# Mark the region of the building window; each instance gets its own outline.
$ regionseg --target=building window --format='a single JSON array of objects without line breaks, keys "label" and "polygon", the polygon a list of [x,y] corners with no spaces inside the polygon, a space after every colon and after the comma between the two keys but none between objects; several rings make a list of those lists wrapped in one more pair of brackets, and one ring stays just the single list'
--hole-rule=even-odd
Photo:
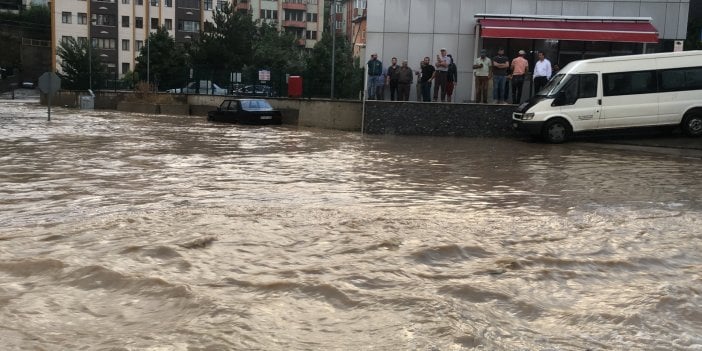
[{"label": "building window", "polygon": [[335,12],[338,13],[342,13],[344,12],[344,8],[345,4],[340,3],[336,3],[336,7]]},{"label": "building window", "polygon": [[159,0],[150,0],[151,7],[152,6],[159,6]]},{"label": "building window", "polygon": [[167,30],[171,30],[173,29],[172,20],[173,19],[164,19],[164,25]]},{"label": "building window", "polygon": [[116,26],[116,16],[114,15],[102,14],[92,14],[92,21],[95,25],[102,26]]},{"label": "building window", "polygon": [[122,0],[122,1],[121,3],[126,5],[130,4],[130,0]]},{"label": "building window", "polygon": [[304,34],[304,30],[301,28],[288,28],[287,27],[286,32],[294,35],[296,39],[301,39],[305,36]]},{"label": "building window", "polygon": [[135,20],[135,27],[138,28],[143,28],[143,18],[141,17],[136,17]]},{"label": "building window", "polygon": [[165,6],[168,7],[173,7],[173,0],[165,0]]},{"label": "building window", "polygon": [[200,28],[200,23],[196,21],[179,20],[178,23],[178,29],[179,31],[190,32],[199,32]]},{"label": "building window", "polygon": [[311,5],[317,5],[318,1],[317,3],[317,0],[308,0],[308,2],[307,3]]},{"label": "building window", "polygon": [[354,8],[361,9],[366,9],[366,5],[367,1],[365,0],[354,0]]},{"label": "building window", "polygon": [[70,12],[62,12],[62,23],[70,24],[71,23],[72,13]]},{"label": "building window", "polygon": [[213,0],[205,0],[204,2],[204,6],[205,10],[212,10],[212,6]]},{"label": "building window", "polygon": [[307,13],[307,21],[310,22],[317,22],[318,18],[318,14],[316,13]]},{"label": "building window", "polygon": [[310,30],[306,31],[306,39],[317,40],[317,31],[308,31]]},{"label": "building window", "polygon": [[77,23],[80,24],[87,24],[87,13],[78,13],[77,16]]},{"label": "building window", "polygon": [[130,25],[130,17],[128,16],[122,16],[122,27],[128,28]]},{"label": "building window", "polygon": [[72,37],[70,36],[62,36],[61,41],[62,43],[67,44]]},{"label": "building window", "polygon": [[261,12],[261,16],[259,16],[263,19],[270,19],[277,20],[278,18],[278,11],[276,10],[267,10],[261,9],[260,12]]},{"label": "building window", "polygon": [[99,49],[108,50],[115,50],[116,48],[116,39],[104,38],[92,38],[93,46],[94,47]]},{"label": "building window", "polygon": [[288,10],[286,11],[285,12],[285,20],[288,21],[304,21],[304,11],[292,10]]},{"label": "building window", "polygon": [[130,40],[126,39],[123,39],[122,42],[122,50],[125,51],[129,51],[130,49]]},{"label": "building window", "polygon": [[122,65],[122,74],[125,74],[130,71],[130,63],[126,62],[123,62]]},{"label": "building window", "polygon": [[135,51],[140,51],[143,47],[144,42],[140,40],[136,40],[135,43]]},{"label": "building window", "polygon": [[78,37],[77,40],[80,45],[87,45],[88,42],[87,37]]},{"label": "building window", "polygon": [[143,0],[134,0],[136,1],[136,5],[142,6],[143,4]]},{"label": "building window", "polygon": [[151,18],[151,23],[150,28],[153,29],[158,29],[159,25],[159,21],[158,18]]}]

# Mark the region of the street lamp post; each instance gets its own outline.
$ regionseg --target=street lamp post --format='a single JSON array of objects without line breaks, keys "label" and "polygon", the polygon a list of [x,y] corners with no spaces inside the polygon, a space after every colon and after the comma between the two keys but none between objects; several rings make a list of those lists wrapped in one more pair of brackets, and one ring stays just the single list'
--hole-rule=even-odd
[{"label": "street lamp post", "polygon": [[335,72],[335,48],[336,26],[336,6],[337,0],[332,0],[331,5],[332,8],[330,12],[331,14],[331,33],[332,37],[331,68],[331,99],[334,99]]},{"label": "street lamp post", "polygon": [[151,90],[150,80],[150,48],[149,41],[150,41],[148,35],[146,40],[147,52],[147,82],[150,92],[152,89]]}]

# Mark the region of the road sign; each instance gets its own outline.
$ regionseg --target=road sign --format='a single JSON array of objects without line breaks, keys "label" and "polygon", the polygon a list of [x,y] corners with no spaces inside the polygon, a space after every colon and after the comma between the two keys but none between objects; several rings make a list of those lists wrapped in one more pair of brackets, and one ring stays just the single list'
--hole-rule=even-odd
[{"label": "road sign", "polygon": [[270,71],[266,70],[262,70],[258,72],[259,74],[259,80],[262,81],[270,81]]},{"label": "road sign", "polygon": [[53,94],[60,90],[61,86],[61,81],[59,77],[53,72],[45,72],[39,77],[38,84],[40,91],[46,94]]}]

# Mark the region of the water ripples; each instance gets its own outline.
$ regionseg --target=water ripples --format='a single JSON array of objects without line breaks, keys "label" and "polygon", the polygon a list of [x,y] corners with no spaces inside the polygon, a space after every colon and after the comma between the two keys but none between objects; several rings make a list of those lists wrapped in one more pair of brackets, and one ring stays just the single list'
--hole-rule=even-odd
[{"label": "water ripples", "polygon": [[701,234],[702,190],[700,160],[602,148],[587,144],[547,145],[500,139],[368,136],[344,132],[290,127],[254,127],[210,124],[200,118],[54,109],[49,123],[41,109],[29,104],[0,104],[0,321],[0,335],[7,350],[59,348],[63,349],[368,350],[577,350],[638,349],[701,350]]}]

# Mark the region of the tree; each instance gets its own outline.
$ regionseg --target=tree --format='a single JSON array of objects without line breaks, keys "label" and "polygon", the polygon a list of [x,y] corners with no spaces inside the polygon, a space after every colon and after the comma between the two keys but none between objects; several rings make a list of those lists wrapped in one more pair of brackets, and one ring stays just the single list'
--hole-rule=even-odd
[{"label": "tree", "polygon": [[183,47],[176,44],[175,40],[164,27],[161,27],[155,32],[150,33],[147,43],[140,50],[139,55],[136,59],[135,73],[144,80],[150,82],[158,87],[165,88],[183,87],[187,84],[188,68],[188,57],[187,50]]},{"label": "tree", "polygon": [[[334,88],[335,94],[335,98],[344,98],[357,99],[362,88],[363,74],[363,70],[358,60],[353,57],[351,46],[347,39],[343,36],[337,35],[335,42],[335,60],[334,64],[335,68],[335,83]],[[306,90],[312,96],[329,97],[331,89],[331,67],[332,45],[332,37],[330,33],[324,32],[322,38],[315,46],[307,62],[307,72],[305,76],[305,82]]]},{"label": "tree", "polygon": [[63,40],[57,49],[57,54],[61,60],[60,64],[61,70],[58,74],[62,82],[62,88],[66,89],[81,90],[89,90],[91,75],[93,88],[100,87],[107,76],[107,66],[100,61],[99,56],[94,48],[91,48],[92,52],[88,55],[89,46],[87,41],[77,41],[75,38],[69,37]]},{"label": "tree", "polygon": [[[233,10],[229,2],[223,2],[221,8],[216,9],[213,18],[213,23],[205,22],[205,29],[194,44],[191,52],[194,68],[199,76],[221,82],[228,78],[230,72],[239,71],[246,65],[253,63],[253,39],[256,34],[256,27],[250,15]],[[216,77],[220,79],[211,79]]]}]

